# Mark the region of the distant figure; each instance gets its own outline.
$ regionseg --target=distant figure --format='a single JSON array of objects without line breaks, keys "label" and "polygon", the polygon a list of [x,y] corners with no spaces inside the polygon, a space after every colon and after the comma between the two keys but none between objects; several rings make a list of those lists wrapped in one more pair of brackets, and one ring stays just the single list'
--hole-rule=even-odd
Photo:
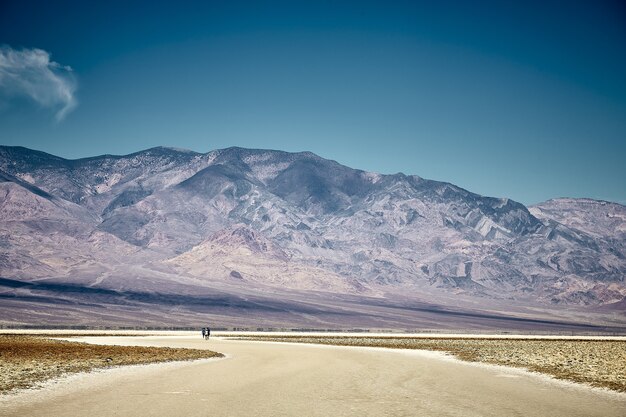
[{"label": "distant figure", "polygon": [[206,337],[206,328],[202,328],[202,338],[205,339]]},{"label": "distant figure", "polygon": [[210,329],[208,326],[206,329],[206,340],[209,340],[210,334]]}]

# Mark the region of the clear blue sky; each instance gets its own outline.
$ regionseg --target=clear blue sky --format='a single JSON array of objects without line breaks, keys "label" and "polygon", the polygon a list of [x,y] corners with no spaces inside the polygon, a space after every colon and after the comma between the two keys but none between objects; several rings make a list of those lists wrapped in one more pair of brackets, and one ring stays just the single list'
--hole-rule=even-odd
[{"label": "clear blue sky", "polygon": [[[402,172],[454,183],[482,195],[505,196],[529,204],[560,196],[589,197],[626,203],[626,7],[622,1],[454,2],[287,1],[283,2],[113,2],[39,2],[2,0],[0,4],[0,43],[6,64],[0,66],[0,144],[26,146],[70,158],[105,154],[124,154],[159,145],[182,147],[202,152],[232,146],[279,149],[290,151],[308,150],[355,168],[386,173]],[[44,50],[51,61],[23,73],[33,48]]]}]

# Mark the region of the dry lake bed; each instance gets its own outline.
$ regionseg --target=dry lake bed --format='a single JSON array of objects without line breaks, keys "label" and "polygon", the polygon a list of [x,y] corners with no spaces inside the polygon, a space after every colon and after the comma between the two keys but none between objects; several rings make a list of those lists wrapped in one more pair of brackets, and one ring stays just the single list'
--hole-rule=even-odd
[{"label": "dry lake bed", "polygon": [[[83,343],[68,342],[67,334],[54,333],[66,341],[54,341],[26,336],[6,336],[0,351],[3,377],[10,368],[14,387],[29,386],[24,382],[42,370],[43,379],[53,377],[33,388],[7,391],[0,395],[0,416],[111,416],[118,415],[183,416],[420,416],[626,416],[626,394],[624,390],[624,363],[626,359],[626,339],[578,338],[508,338],[466,336],[314,335],[253,335],[264,340],[236,340],[224,334],[206,341],[193,332],[146,335],[93,335],[70,338]],[[64,368],[73,359],[81,366]],[[22,372],[15,366],[20,361],[26,364]],[[145,365],[158,359],[169,362]],[[92,372],[72,373],[95,368]],[[223,358],[217,357],[214,352],[225,354]]]}]

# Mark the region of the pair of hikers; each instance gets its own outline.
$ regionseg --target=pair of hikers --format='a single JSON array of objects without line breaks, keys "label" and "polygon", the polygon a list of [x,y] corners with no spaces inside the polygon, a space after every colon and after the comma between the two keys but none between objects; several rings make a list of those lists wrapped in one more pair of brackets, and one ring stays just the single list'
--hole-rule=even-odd
[{"label": "pair of hikers", "polygon": [[208,340],[210,336],[210,332],[211,332],[209,327],[205,327],[207,328],[202,328],[202,337],[207,340]]}]

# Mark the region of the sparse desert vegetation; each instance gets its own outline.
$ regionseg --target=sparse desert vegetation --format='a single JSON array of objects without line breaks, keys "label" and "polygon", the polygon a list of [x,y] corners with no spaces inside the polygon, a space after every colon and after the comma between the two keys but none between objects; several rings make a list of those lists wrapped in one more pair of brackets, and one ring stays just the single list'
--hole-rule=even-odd
[{"label": "sparse desert vegetation", "polygon": [[369,337],[319,336],[268,336],[244,337],[248,340],[252,340],[349,346],[362,346],[401,349],[417,349],[446,352],[462,360],[517,367],[548,374],[556,378],[585,383],[626,393],[626,342],[618,340],[594,340],[512,339],[456,338]]},{"label": "sparse desert vegetation", "polygon": [[[224,356],[219,353],[207,350],[157,347],[121,346],[105,346],[51,339],[40,335],[5,335],[0,335],[0,394],[9,392],[16,389],[22,389],[32,387],[42,382],[65,374],[89,371],[93,369],[106,368],[123,365],[129,365],[201,359]],[[58,334],[54,337],[63,337]]]}]

